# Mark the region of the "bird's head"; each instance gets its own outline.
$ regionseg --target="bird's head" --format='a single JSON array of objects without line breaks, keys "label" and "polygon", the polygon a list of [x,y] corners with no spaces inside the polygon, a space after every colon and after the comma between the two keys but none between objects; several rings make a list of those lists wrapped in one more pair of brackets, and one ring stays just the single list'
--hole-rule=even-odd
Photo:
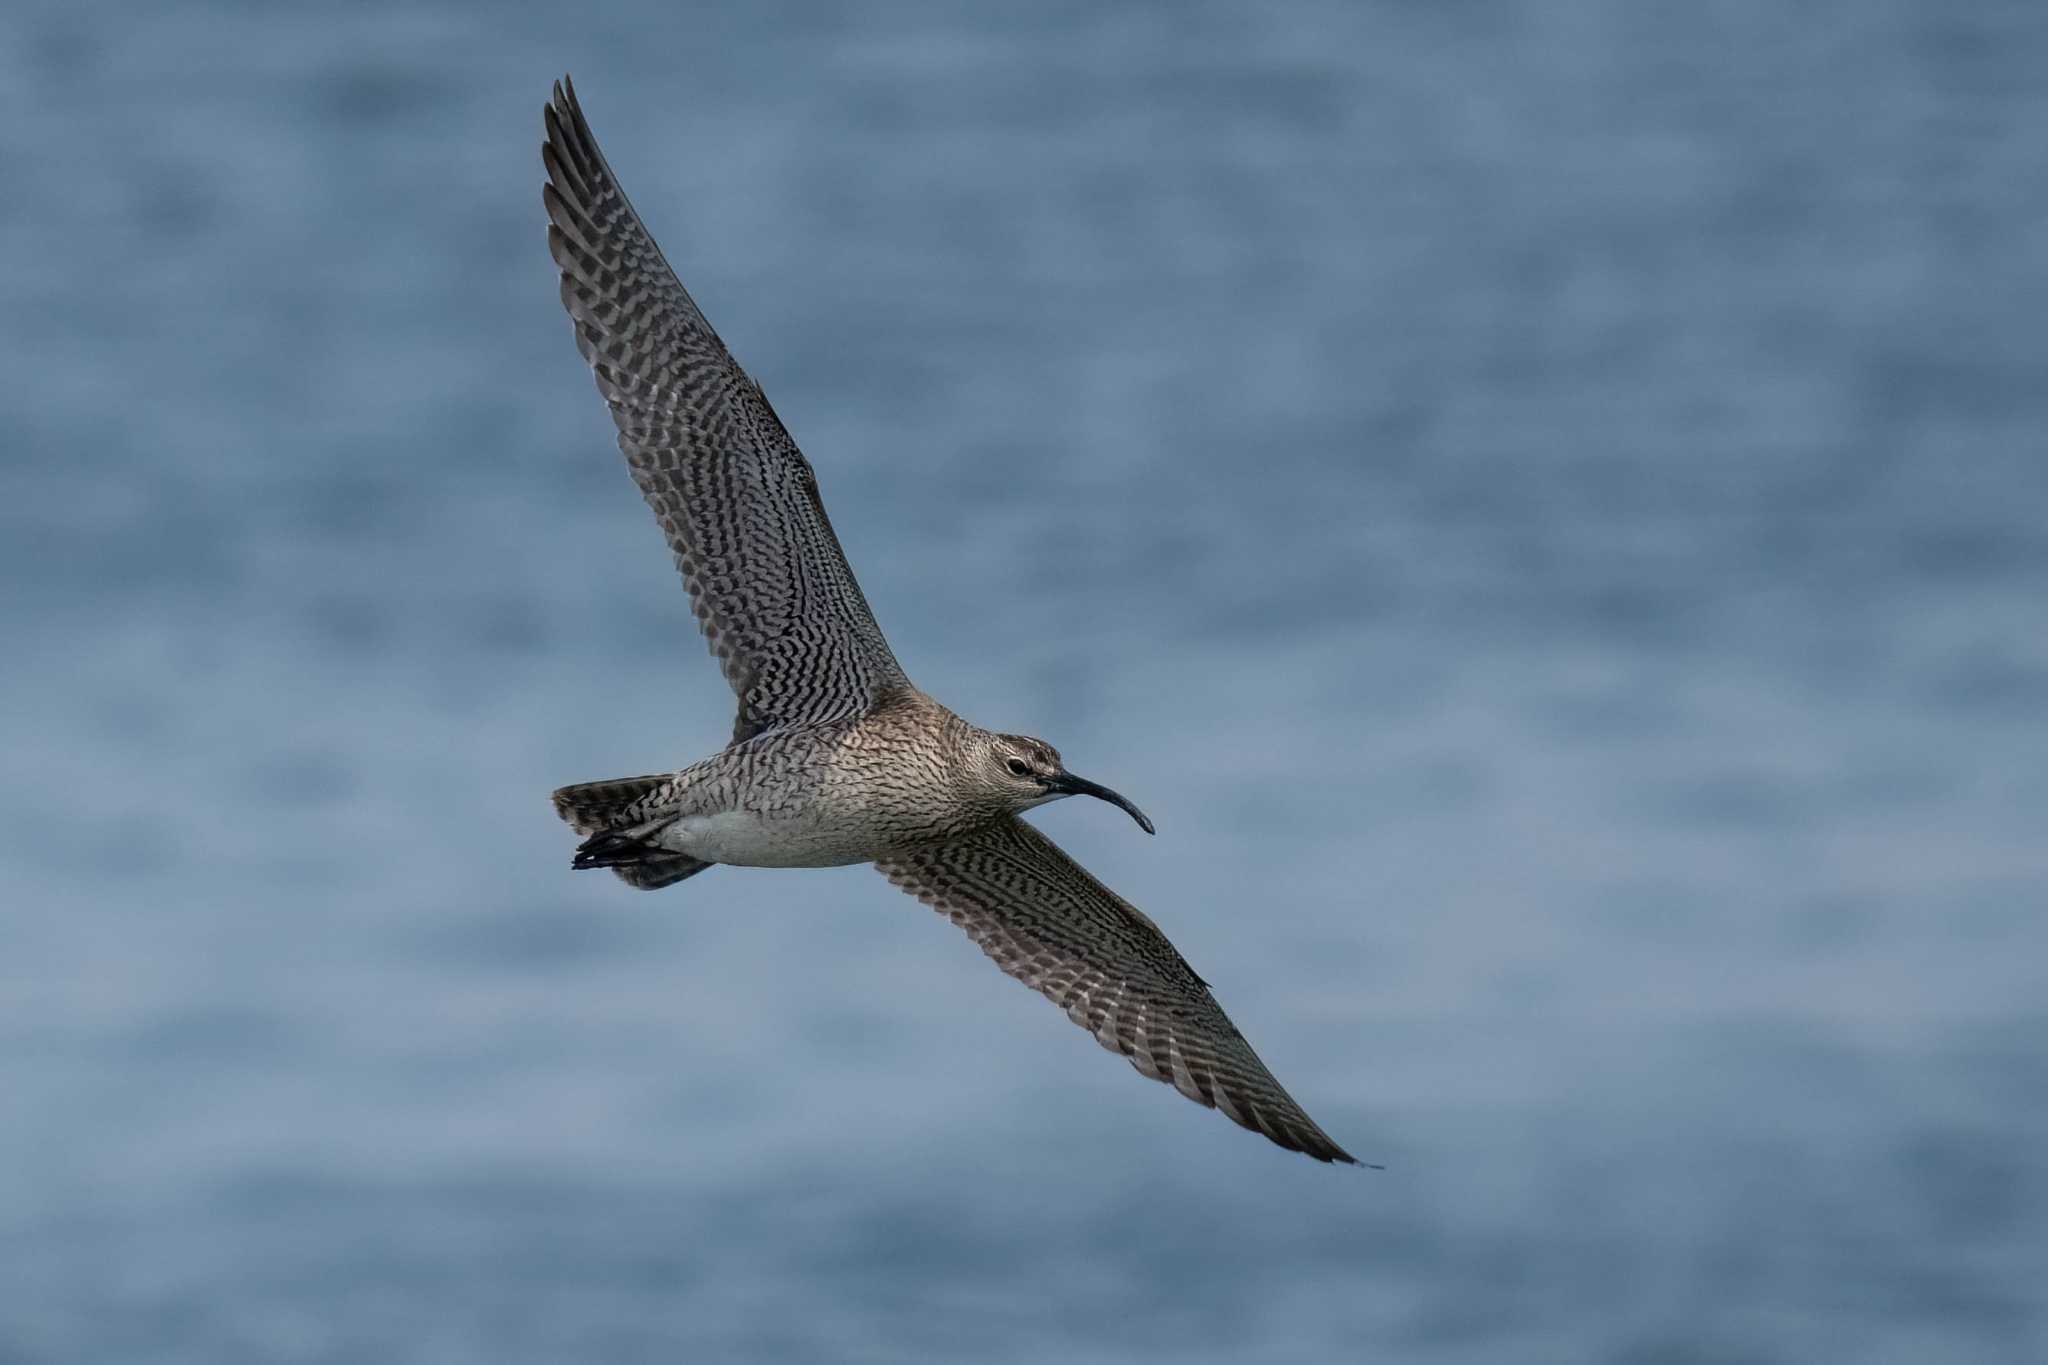
[{"label": "bird's head", "polygon": [[1026,736],[983,732],[980,736],[978,762],[975,766],[976,780],[993,803],[1013,814],[1069,795],[1090,795],[1122,808],[1148,834],[1155,832],[1152,823],[1137,807],[1117,792],[1067,771],[1058,752],[1044,741]]}]

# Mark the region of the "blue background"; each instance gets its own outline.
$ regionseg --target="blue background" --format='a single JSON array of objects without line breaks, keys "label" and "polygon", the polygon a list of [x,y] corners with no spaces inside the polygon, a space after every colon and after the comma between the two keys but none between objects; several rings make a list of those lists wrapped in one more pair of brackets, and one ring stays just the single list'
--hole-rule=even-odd
[{"label": "blue background", "polygon": [[[8,1361],[1223,1361],[1974,1362],[2048,1359],[2048,86],[2048,8],[2023,2],[882,5],[25,3],[0,13],[0,641],[0,1357]],[[915,679],[984,725],[1041,734],[1158,819],[1156,841],[1093,802],[1042,811],[1040,824],[1165,926],[1309,1111],[1382,1174],[1317,1167],[1145,1083],[871,871],[717,871],[656,897],[571,871],[552,786],[682,764],[723,742],[732,709],[571,343],[542,236],[539,105],[563,69],[666,251],[809,452],[866,591]]]}]

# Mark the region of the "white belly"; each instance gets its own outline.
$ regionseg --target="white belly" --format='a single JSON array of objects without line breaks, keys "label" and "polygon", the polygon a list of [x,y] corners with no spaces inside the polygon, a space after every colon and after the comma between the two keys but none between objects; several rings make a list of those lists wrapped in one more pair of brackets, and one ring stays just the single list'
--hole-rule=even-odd
[{"label": "white belly", "polygon": [[851,831],[835,830],[804,820],[770,819],[752,811],[737,810],[681,817],[661,832],[660,846],[708,862],[730,865],[772,867],[836,866],[872,861],[879,851],[868,847],[868,841]]}]

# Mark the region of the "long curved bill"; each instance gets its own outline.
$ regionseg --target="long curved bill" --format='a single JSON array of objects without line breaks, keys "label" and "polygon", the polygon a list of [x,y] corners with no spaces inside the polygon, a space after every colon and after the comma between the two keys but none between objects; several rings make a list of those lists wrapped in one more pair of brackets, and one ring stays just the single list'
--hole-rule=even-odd
[{"label": "long curved bill", "polygon": [[1068,772],[1063,771],[1047,783],[1049,790],[1062,795],[1085,795],[1101,799],[1122,809],[1148,834],[1156,833],[1152,822],[1131,802],[1113,790]]}]

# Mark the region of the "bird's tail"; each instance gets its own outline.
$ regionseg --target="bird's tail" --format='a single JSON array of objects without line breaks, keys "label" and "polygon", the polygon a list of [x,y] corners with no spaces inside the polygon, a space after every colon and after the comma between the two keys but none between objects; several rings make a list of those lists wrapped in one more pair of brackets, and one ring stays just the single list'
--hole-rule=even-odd
[{"label": "bird's tail", "polygon": [[573,866],[579,869],[609,867],[625,883],[638,889],[661,889],[696,874],[712,864],[645,843],[646,837],[663,823],[656,807],[658,794],[672,781],[669,773],[572,785],[557,790],[552,796],[557,813],[579,834],[587,836],[576,852]]},{"label": "bird's tail", "polygon": [[580,835],[589,835],[639,821],[638,808],[670,781],[670,775],[662,774],[569,785],[555,791],[552,798],[557,814]]}]

